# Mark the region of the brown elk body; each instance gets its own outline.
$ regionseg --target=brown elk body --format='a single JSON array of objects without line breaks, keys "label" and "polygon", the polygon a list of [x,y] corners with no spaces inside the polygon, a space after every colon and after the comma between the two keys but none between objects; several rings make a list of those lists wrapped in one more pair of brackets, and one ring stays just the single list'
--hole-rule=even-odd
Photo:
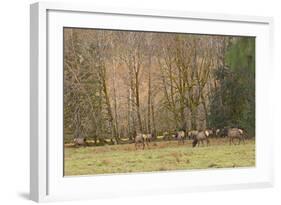
[{"label": "brown elk body", "polygon": [[180,143],[184,144],[185,136],[185,132],[183,131],[178,131],[176,134],[176,138],[177,138],[179,145]]},{"label": "brown elk body", "polygon": [[239,145],[242,140],[245,145],[245,139],[243,130],[238,128],[231,128],[229,129],[228,129],[227,133],[227,137],[229,137],[229,142],[230,146],[232,144],[234,144],[235,146],[234,139],[238,139],[239,140],[239,144],[238,142]]},{"label": "brown elk body", "polygon": [[147,147],[149,147],[149,143],[151,142],[153,138],[152,134],[142,134],[140,133],[136,135],[135,140],[135,147],[137,150],[138,146],[138,145],[142,145],[142,149],[144,149],[146,144]]},{"label": "brown elk body", "polygon": [[196,130],[192,130],[188,132],[188,138],[191,139],[195,139],[196,135],[197,137],[198,131]]},{"label": "brown elk body", "polygon": [[144,138],[142,134],[137,134],[135,138],[135,148],[137,149],[139,145],[142,145],[142,149],[144,149],[145,145],[144,142]]},{"label": "brown elk body", "polygon": [[209,141],[208,137],[210,136],[210,132],[207,130],[203,131],[198,132],[198,133],[195,137],[192,143],[193,147],[195,147],[198,143],[198,148],[200,145],[200,144],[204,145],[204,141],[206,141],[206,145],[209,146]]},{"label": "brown elk body", "polygon": [[73,142],[74,140],[74,144],[76,147],[81,146],[86,146],[87,145],[86,138],[74,138]]}]

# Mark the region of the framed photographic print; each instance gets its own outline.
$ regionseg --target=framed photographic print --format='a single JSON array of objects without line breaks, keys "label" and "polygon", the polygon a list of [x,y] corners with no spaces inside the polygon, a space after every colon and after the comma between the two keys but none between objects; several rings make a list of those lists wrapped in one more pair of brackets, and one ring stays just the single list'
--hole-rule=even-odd
[{"label": "framed photographic print", "polygon": [[273,185],[273,135],[270,124],[271,114],[265,110],[269,106],[268,93],[270,87],[272,55],[272,19],[268,17],[260,17],[197,13],[180,11],[164,11],[129,9],[97,8],[92,5],[49,3],[37,3],[31,5],[31,124],[30,153],[31,167],[30,198],[35,201],[65,200],[165,193],[259,187],[267,187]]}]

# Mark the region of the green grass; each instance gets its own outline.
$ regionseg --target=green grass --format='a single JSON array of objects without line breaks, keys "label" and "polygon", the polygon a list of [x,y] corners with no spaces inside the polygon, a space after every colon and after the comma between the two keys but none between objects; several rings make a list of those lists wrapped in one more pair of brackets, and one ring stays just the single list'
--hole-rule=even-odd
[{"label": "green grass", "polygon": [[191,148],[191,142],[189,141],[184,145],[178,145],[178,143],[173,141],[169,142],[163,142],[151,143],[149,148],[141,149],[136,150],[134,144],[105,146],[101,147],[84,147],[76,148],[65,146],[65,163],[64,172],[65,176],[76,175],[89,175],[115,173],[141,172],[156,171],[177,170],[200,169],[244,167],[251,167],[255,166],[255,140],[247,140],[245,144],[228,146],[230,145],[223,139],[211,139],[211,145],[207,147],[201,147]]}]

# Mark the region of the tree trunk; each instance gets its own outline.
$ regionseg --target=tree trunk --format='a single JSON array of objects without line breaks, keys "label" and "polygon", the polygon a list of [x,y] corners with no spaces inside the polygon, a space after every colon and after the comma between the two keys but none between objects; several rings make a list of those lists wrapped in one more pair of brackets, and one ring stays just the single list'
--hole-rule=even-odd
[{"label": "tree trunk", "polygon": [[156,135],[157,130],[156,132],[155,118],[154,105],[153,98],[151,101],[151,107],[152,117],[152,121],[153,133]]},{"label": "tree trunk", "polygon": [[106,74],[105,68],[102,68],[102,78],[101,78],[103,87],[103,91],[105,98],[106,107],[108,116],[112,131],[112,136],[116,139],[117,145],[119,141],[117,134],[116,136],[116,130],[114,124],[113,116],[111,106],[110,101],[107,90],[106,82],[105,78]]},{"label": "tree trunk", "polygon": [[117,137],[120,137],[119,128],[118,120],[117,109],[117,103],[116,88],[115,82],[116,80],[116,74],[115,61],[113,58],[113,89],[114,105],[115,121],[115,128]]},{"label": "tree trunk", "polygon": [[151,73],[150,68],[149,66],[148,81],[148,102],[147,107],[148,111],[147,116],[147,130],[148,128],[147,132],[150,133],[151,133]]},{"label": "tree trunk", "polygon": [[190,107],[192,107],[191,110],[191,128],[192,130],[196,130],[197,124],[196,118],[197,116],[196,108],[192,106]]},{"label": "tree trunk", "polygon": [[131,118],[132,111],[131,108],[132,107],[131,104],[132,99],[131,94],[131,88],[128,89],[128,94],[127,109],[128,109],[127,114],[127,135],[128,135],[130,140],[132,140],[132,134],[131,136],[132,131]]},{"label": "tree trunk", "polygon": [[135,87],[136,99],[137,115],[139,128],[140,132],[143,132],[142,122],[141,120],[140,107],[140,103],[139,88],[139,68],[137,68],[137,71],[135,73],[135,80],[136,84]]}]

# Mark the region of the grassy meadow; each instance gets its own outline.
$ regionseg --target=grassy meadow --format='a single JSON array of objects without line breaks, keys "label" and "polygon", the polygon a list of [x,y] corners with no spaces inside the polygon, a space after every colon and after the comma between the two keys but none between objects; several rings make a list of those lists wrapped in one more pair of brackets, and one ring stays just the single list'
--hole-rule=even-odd
[{"label": "grassy meadow", "polygon": [[96,146],[74,148],[72,144],[66,144],[64,152],[64,176],[83,175],[108,174],[113,173],[145,172],[154,171],[183,170],[196,169],[230,168],[239,167],[251,167],[255,166],[255,140],[246,140],[245,144],[241,143],[240,145],[229,145],[227,139],[210,139],[210,146],[203,146],[192,148],[190,140],[187,140],[184,145],[180,144],[176,141],[169,141],[153,142],[143,150],[141,148],[136,150],[134,144],[117,145],[109,146],[110,145],[94,147]]}]

